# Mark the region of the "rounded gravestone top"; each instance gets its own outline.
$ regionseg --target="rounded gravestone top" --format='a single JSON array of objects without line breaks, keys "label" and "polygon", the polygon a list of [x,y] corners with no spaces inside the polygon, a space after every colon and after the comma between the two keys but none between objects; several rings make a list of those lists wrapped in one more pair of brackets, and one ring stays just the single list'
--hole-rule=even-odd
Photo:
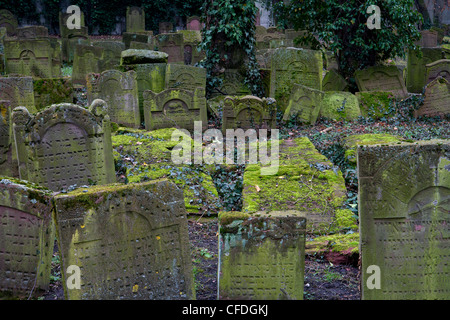
[{"label": "rounded gravestone top", "polygon": [[168,54],[164,52],[148,50],[133,49],[129,49],[121,52],[121,65],[141,64],[156,63],[168,63]]}]

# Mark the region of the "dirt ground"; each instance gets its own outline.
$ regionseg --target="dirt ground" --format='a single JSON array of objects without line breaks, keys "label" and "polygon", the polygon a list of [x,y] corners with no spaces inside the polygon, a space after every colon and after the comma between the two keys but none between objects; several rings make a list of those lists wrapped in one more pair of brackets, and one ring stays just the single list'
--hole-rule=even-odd
[{"label": "dirt ground", "polygon": [[[358,300],[360,296],[359,287],[359,272],[357,267],[349,265],[333,265],[327,261],[306,256],[305,265],[305,277],[304,300]],[[217,219],[205,219],[199,220],[194,217],[189,220],[189,230],[190,244],[195,281],[196,295],[197,300],[217,300],[217,272],[218,250],[218,230]],[[40,300],[64,300],[64,294],[61,280],[60,261],[56,245],[52,265],[52,270],[51,283],[49,291],[40,293],[37,298]]]}]

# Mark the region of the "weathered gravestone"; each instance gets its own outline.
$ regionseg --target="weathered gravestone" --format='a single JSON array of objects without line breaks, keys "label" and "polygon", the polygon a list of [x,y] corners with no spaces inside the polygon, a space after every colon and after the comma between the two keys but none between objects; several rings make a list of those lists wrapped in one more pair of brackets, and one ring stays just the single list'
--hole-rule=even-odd
[{"label": "weathered gravestone", "polygon": [[406,77],[406,85],[408,92],[415,93],[423,93],[423,88],[427,85],[426,70],[426,65],[445,58],[445,55],[442,48],[421,48],[422,56],[418,57],[414,51],[410,50],[408,52],[407,64]]},{"label": "weathered gravestone", "polygon": [[438,32],[433,30],[422,30],[424,31],[420,31],[421,35],[421,39],[417,42],[416,41],[416,45],[425,48],[434,48],[438,46]]},{"label": "weathered gravestone", "polygon": [[16,35],[16,30],[18,27],[18,23],[17,19],[10,11],[3,9],[1,10],[0,11],[0,28],[4,27],[5,28],[6,28],[7,35],[11,37]]},{"label": "weathered gravestone", "polygon": [[186,29],[189,30],[197,31],[201,31],[203,27],[203,25],[199,16],[190,16],[192,17],[187,17],[187,24]]},{"label": "weathered gravestone", "polygon": [[174,23],[168,22],[160,22],[159,25],[159,34],[165,34],[172,33],[174,29],[173,24]]},{"label": "weathered gravestone", "polygon": [[222,84],[219,89],[211,94],[212,98],[220,95],[237,96],[241,96],[250,95],[251,93],[250,89],[245,84],[245,76],[237,69],[228,69],[219,76],[222,80]]},{"label": "weathered gravestone", "polygon": [[126,18],[126,31],[129,33],[133,33],[145,31],[145,12],[142,8],[132,6],[134,7],[127,7]]},{"label": "weathered gravestone", "polygon": [[100,63],[100,70],[103,71],[114,69],[116,66],[120,65],[121,58],[121,54],[125,49],[124,43],[115,41],[97,41],[92,43],[94,47],[99,47],[103,48],[103,57]]},{"label": "weathered gravestone", "polygon": [[1,113],[0,122],[0,176],[19,177],[18,171],[17,160],[15,149],[14,139],[12,127],[12,119],[11,117],[12,109],[10,101],[0,100],[0,115]]},{"label": "weathered gravestone", "polygon": [[0,77],[0,100],[5,100],[10,101],[11,107],[13,108],[21,106],[25,107],[31,112],[36,112],[34,96],[33,89],[33,77]]},{"label": "weathered gravestone", "polygon": [[347,82],[336,70],[332,69],[328,71],[323,79],[322,88],[323,91],[348,91],[348,87],[349,87]]},{"label": "weathered gravestone", "polygon": [[167,89],[159,93],[154,92],[149,90],[144,92],[143,96],[144,100],[144,110],[145,126],[147,130],[151,130],[177,127],[175,128],[194,130],[194,121],[201,121],[203,129],[207,127],[207,116],[205,92],[205,88],[201,87],[193,91],[181,89]]},{"label": "weathered gravestone", "polygon": [[321,102],[320,112],[320,116],[328,119],[339,120],[354,120],[358,118],[361,114],[358,98],[353,94],[349,92],[342,92],[330,91],[328,92],[324,92],[323,98]]},{"label": "weathered gravestone", "polygon": [[139,128],[141,122],[138,99],[138,89],[136,75],[136,71],[129,71],[125,73],[115,70],[108,70],[99,75],[97,74],[90,74],[87,78],[88,100],[90,104],[96,99],[101,99],[105,101],[107,105],[106,113],[109,115],[112,122],[129,127]]},{"label": "weathered gravestone", "polygon": [[427,85],[425,89],[425,96],[423,104],[418,110],[415,110],[414,115],[415,117],[424,116],[434,117],[437,116],[443,116],[450,113],[450,84],[448,80],[442,77],[438,77]]},{"label": "weathered gravestone", "polygon": [[200,31],[188,30],[180,30],[176,32],[183,35],[183,48],[184,64],[189,65],[194,65],[203,59],[204,59],[205,55],[204,51],[199,51],[198,48],[202,40],[201,33]]},{"label": "weathered gravestone", "polygon": [[318,90],[322,90],[322,81],[323,63],[321,51],[293,48],[282,48],[276,50],[273,54],[271,68],[271,85],[270,96],[276,99],[283,111],[286,109],[289,97],[292,91],[294,84],[300,84]]},{"label": "weathered gravestone", "polygon": [[6,73],[30,76],[37,78],[46,78],[59,77],[61,74],[61,53],[60,48],[56,41],[48,38],[48,33],[46,27],[33,27],[17,28],[18,37],[5,40],[4,45],[5,55]]},{"label": "weathered gravestone", "polygon": [[261,99],[254,96],[246,96],[242,97],[226,97],[224,100],[222,123],[222,131],[239,128],[246,129],[268,129],[275,128],[276,124],[276,102],[270,98],[266,99],[266,98]]},{"label": "weathered gravestone", "polygon": [[51,262],[54,245],[55,234],[52,213],[53,208],[51,194],[48,190],[25,181],[10,180],[6,177],[1,177],[0,183],[0,291],[8,292],[17,297],[28,299],[31,294],[39,289],[48,290],[50,281]]},{"label": "weathered gravestone", "polygon": [[155,44],[158,48],[159,51],[167,53],[169,55],[168,59],[168,63],[180,63],[184,64],[184,38],[183,34],[177,33],[171,33],[169,34],[159,34],[156,38]]},{"label": "weathered gravestone", "polygon": [[392,92],[395,96],[399,98],[403,98],[407,97],[408,93],[403,80],[402,74],[396,66],[376,66],[363,70],[357,70],[355,73],[355,78],[359,91],[388,91]]},{"label": "weathered gravestone", "polygon": [[292,88],[292,92],[289,99],[289,102],[283,117],[283,121],[289,121],[291,117],[295,117],[304,123],[310,124],[314,124],[317,120],[320,110],[324,92],[319,90],[314,89],[298,84],[294,84]]},{"label": "weathered gravestone", "polygon": [[104,54],[104,48],[100,47],[89,46],[83,45],[76,45],[75,50],[74,56],[73,71],[72,76],[73,84],[82,85],[86,85],[86,78],[87,74],[92,73],[101,73],[101,67]]},{"label": "weathered gravestone", "polygon": [[360,147],[358,151],[359,207],[362,267],[362,299],[371,300],[448,299],[450,295],[450,286],[449,282],[450,266],[447,259],[450,254],[450,140],[435,140],[401,145],[371,146]]},{"label": "weathered gravestone", "polygon": [[[122,36],[122,40],[125,46],[125,49],[130,49],[131,47],[131,43],[133,42],[137,42],[150,45],[152,47],[151,50],[153,50],[154,43],[153,31],[145,31],[137,33],[132,33],[124,32]],[[133,48],[136,49],[143,49],[141,48]]]},{"label": "weathered gravestone", "polygon": [[182,191],[172,183],[163,180],[140,184],[116,185],[88,188],[85,193],[80,190],[64,195],[58,195],[55,199],[58,242],[61,251],[63,284],[70,275],[66,271],[68,266],[75,265],[81,268],[81,280],[80,289],[69,289],[64,285],[66,298],[72,300],[108,300],[117,299],[132,300],[170,300],[195,299],[194,284],[189,247],[188,226]]},{"label": "weathered gravestone", "polygon": [[259,212],[252,216],[241,213],[221,213],[220,218],[218,288],[218,300],[302,300],[304,287],[305,249],[305,240],[306,220],[303,213],[296,211],[284,211],[280,212]]},{"label": "weathered gravestone", "polygon": [[13,110],[13,120],[19,167],[20,178],[42,185],[54,191],[59,191],[72,185],[106,184],[115,182],[115,171],[111,140],[111,125],[108,116],[104,116],[105,101],[97,100],[92,103],[89,110],[73,104],[60,104],[49,107],[33,116],[24,108],[18,107]]},{"label": "weathered gravestone", "polygon": [[84,13],[81,11],[80,22],[80,28],[70,29],[67,24],[67,20],[72,15],[61,11],[59,17],[59,25],[61,37],[62,59],[66,62],[72,63],[74,58],[74,53],[76,45],[90,45],[90,39],[88,33],[88,29],[85,25]]},{"label": "weathered gravestone", "polygon": [[[34,95],[34,102],[36,111],[39,111],[53,104],[68,103],[73,103],[73,89],[72,80],[69,76],[65,78],[37,79],[33,81]],[[30,111],[33,109],[27,109]],[[19,104],[18,106],[23,106]]]},{"label": "weathered gravestone", "polygon": [[166,71],[166,88],[177,88],[190,90],[194,90],[198,87],[206,88],[206,69],[191,66],[175,64],[168,64]]},{"label": "weathered gravestone", "polygon": [[445,78],[448,81],[450,81],[450,60],[448,59],[442,59],[433,62],[425,66],[426,70],[426,83],[428,84],[439,77]]}]

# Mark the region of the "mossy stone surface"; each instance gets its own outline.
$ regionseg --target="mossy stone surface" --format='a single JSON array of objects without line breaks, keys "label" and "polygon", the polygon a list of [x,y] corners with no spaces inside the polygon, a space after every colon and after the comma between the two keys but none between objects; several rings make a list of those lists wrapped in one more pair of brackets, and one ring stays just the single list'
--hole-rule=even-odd
[{"label": "mossy stone surface", "polygon": [[351,93],[347,92],[328,91],[324,93],[323,98],[321,103],[320,114],[323,117],[334,120],[354,120],[358,118],[361,114],[358,100],[356,96]]},{"label": "mossy stone surface", "polygon": [[168,63],[168,54],[160,51],[146,50],[133,49],[129,49],[121,52],[121,65],[147,64],[148,63]]}]

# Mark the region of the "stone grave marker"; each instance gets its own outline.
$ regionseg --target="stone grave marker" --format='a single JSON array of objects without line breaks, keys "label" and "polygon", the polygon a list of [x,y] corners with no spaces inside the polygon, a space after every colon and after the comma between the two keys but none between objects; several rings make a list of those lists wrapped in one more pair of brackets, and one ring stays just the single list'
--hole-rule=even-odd
[{"label": "stone grave marker", "polygon": [[[142,31],[144,32],[134,33],[124,32],[122,36],[122,40],[125,46],[125,49],[130,49],[131,47],[131,43],[133,42],[137,42],[150,45],[150,46],[154,46],[154,42],[153,31]],[[153,50],[153,47],[150,49]],[[137,49],[141,49],[139,48],[134,48]]]},{"label": "stone grave marker", "polygon": [[13,120],[19,167],[20,178],[42,185],[54,191],[59,191],[74,185],[80,186],[94,184],[101,185],[115,182],[115,172],[111,138],[111,127],[109,116],[105,116],[106,103],[101,100],[97,100],[92,103],[89,110],[77,105],[69,104],[52,105],[33,116],[23,106],[13,109]]},{"label": "stone grave marker", "polygon": [[53,207],[52,203],[51,192],[40,186],[33,185],[28,182],[15,180],[7,177],[1,177],[0,182],[0,290],[22,299],[28,299],[32,292],[36,293],[38,289],[48,290],[50,281],[51,261],[53,252],[55,235],[52,214]]},{"label": "stone grave marker", "polygon": [[74,58],[74,53],[76,45],[91,45],[90,40],[88,33],[88,27],[85,26],[85,20],[83,11],[81,12],[80,23],[80,29],[69,29],[67,25],[67,19],[72,15],[64,12],[60,12],[59,17],[59,25],[61,37],[61,41],[62,57],[63,61],[67,62],[72,63]]},{"label": "stone grave marker", "polygon": [[104,48],[84,45],[76,45],[75,50],[74,58],[72,80],[73,78],[73,84],[82,85],[86,85],[86,78],[87,74],[92,73],[101,73],[101,67],[104,55]]},{"label": "stone grave marker", "polygon": [[307,49],[289,48],[276,49],[272,57],[271,70],[271,85],[270,96],[276,99],[283,111],[286,109],[289,97],[292,91],[294,84],[300,84],[318,90],[322,90],[322,82],[323,62],[321,52]]},{"label": "stone grave marker", "polygon": [[[362,300],[406,300],[447,299],[450,293],[448,257],[450,253],[450,223],[449,219],[450,205],[450,140],[431,140],[418,142],[387,145],[364,146],[358,149],[359,204],[361,257],[362,267]],[[378,281],[369,278],[375,269]]]},{"label": "stone grave marker", "polygon": [[1,116],[0,121],[0,176],[17,177],[19,176],[18,172],[17,159],[15,150],[14,139],[12,128],[12,120],[11,115],[12,109],[10,101],[4,100],[0,100],[0,112]]},{"label": "stone grave marker", "polygon": [[100,64],[100,70],[103,71],[114,69],[116,66],[120,65],[121,55],[122,51],[124,51],[125,47],[124,43],[115,41],[97,41],[92,43],[94,47],[100,47],[104,49],[103,53],[103,57]]},{"label": "stone grave marker", "polygon": [[425,96],[423,105],[417,110],[415,110],[414,115],[415,117],[424,116],[434,117],[437,116],[442,116],[450,114],[450,84],[448,80],[439,76],[425,87]]},{"label": "stone grave marker", "polygon": [[3,10],[0,10],[0,28],[4,27],[5,28],[6,28],[7,35],[11,37],[16,35],[16,30],[18,27],[18,22],[16,17],[9,11],[5,9],[1,9]]},{"label": "stone grave marker", "polygon": [[430,64],[441,59],[445,59],[445,55],[442,48],[421,48],[422,55],[419,59],[414,51],[408,51],[407,63],[406,76],[406,85],[408,92],[415,93],[422,93],[424,88],[427,84],[426,69],[426,65]]},{"label": "stone grave marker", "polygon": [[158,47],[159,51],[167,53],[169,55],[168,59],[168,63],[180,63],[184,64],[184,38],[183,34],[175,33],[168,34],[159,34],[156,38],[155,42],[157,47]]},{"label": "stone grave marker", "polygon": [[328,119],[341,120],[354,120],[358,118],[361,114],[358,98],[353,94],[349,92],[329,91],[324,93],[321,103],[320,111],[319,115],[323,117]]},{"label": "stone grave marker", "polygon": [[421,39],[415,44],[417,45],[424,48],[433,48],[438,47],[438,32],[433,30],[422,30],[424,31],[420,31],[421,35]]},{"label": "stone grave marker", "polygon": [[140,184],[116,185],[87,188],[85,193],[79,190],[68,194],[60,194],[55,199],[55,212],[58,240],[58,244],[61,249],[63,284],[70,275],[65,272],[68,266],[75,265],[81,268],[81,289],[69,289],[64,285],[66,299],[71,300],[180,300],[195,299],[195,294],[188,234],[188,225],[182,190],[166,180],[160,180]]},{"label": "stone grave marker", "polygon": [[101,73],[100,75],[96,74],[91,74],[87,76],[88,99],[90,104],[96,99],[101,99],[105,101],[107,105],[106,113],[110,116],[111,121],[124,126],[130,127],[139,128],[141,122],[138,99],[138,93],[137,76],[135,71],[122,72],[115,70],[109,70]]},{"label": "stone grave marker", "polygon": [[23,37],[6,39],[4,43],[6,71],[7,74],[14,74],[28,76],[32,76],[35,78],[47,78],[58,77],[61,75],[60,64],[60,51],[59,46],[55,46],[55,42],[44,36],[44,27],[40,28],[32,27],[27,27],[23,28],[18,28],[17,32]]},{"label": "stone grave marker", "polygon": [[355,78],[359,91],[388,91],[392,92],[396,97],[403,98],[407,97],[408,93],[403,80],[402,74],[396,66],[377,66],[362,70],[357,70],[355,73]]},{"label": "stone grave marker", "polygon": [[166,88],[177,88],[190,90],[194,90],[198,87],[206,88],[206,69],[202,68],[185,65],[173,64],[168,64],[166,71]]},{"label": "stone grave marker", "polygon": [[201,31],[203,27],[203,25],[199,16],[190,16],[192,17],[187,17],[187,24],[186,29],[188,30]]},{"label": "stone grave marker", "polygon": [[221,86],[218,92],[213,92],[210,96],[214,97],[222,95],[235,96],[245,96],[251,94],[250,90],[245,84],[245,78],[243,74],[237,69],[228,69],[220,76],[223,81]]},{"label": "stone grave marker", "polygon": [[146,130],[152,130],[166,128],[171,128],[175,127],[181,129],[194,130],[194,121],[202,121],[202,127],[207,128],[207,116],[205,92],[205,87],[200,87],[193,91],[182,89],[167,89],[159,93],[154,92],[149,90],[144,92],[143,96],[144,100],[144,114]]},{"label": "stone grave marker", "polygon": [[301,122],[309,124],[315,124],[319,115],[320,110],[324,93],[323,91],[318,90],[314,89],[298,84],[294,84],[292,88],[292,92],[289,99],[289,102],[283,117],[283,121],[289,121],[291,117],[296,116]]},{"label": "stone grave marker", "polygon": [[302,300],[304,287],[305,249],[306,218],[302,212],[296,211],[281,211],[279,212],[259,212],[252,216],[241,213],[223,213],[219,216],[220,224],[219,245],[218,300]]},{"label": "stone grave marker", "polygon": [[433,62],[425,66],[426,70],[426,83],[428,84],[437,78],[440,77],[444,78],[448,81],[450,81],[450,60],[448,59],[442,59]]},{"label": "stone grave marker", "polygon": [[33,77],[0,77],[0,100],[5,100],[10,101],[11,107],[13,108],[21,106],[25,107],[31,112],[36,112],[33,89]]},{"label": "stone grave marker", "polygon": [[346,80],[334,69],[332,69],[328,71],[323,79],[322,88],[323,91],[348,91],[348,84]]},{"label": "stone grave marker", "polygon": [[174,29],[173,24],[174,23],[168,22],[160,22],[159,25],[159,34],[165,34],[172,33]]},{"label": "stone grave marker", "polygon": [[184,63],[186,65],[194,65],[200,61],[205,57],[205,53],[202,51],[198,51],[198,47],[202,40],[201,33],[200,31],[188,30],[178,30],[177,33],[181,33],[183,35]]},{"label": "stone grave marker", "polygon": [[133,6],[131,7],[127,7],[126,18],[126,31],[130,33],[133,33],[145,31],[145,12],[142,8]]},{"label": "stone grave marker", "polygon": [[247,129],[268,129],[275,128],[276,124],[276,102],[270,98],[266,99],[266,98],[261,99],[254,96],[245,96],[243,97],[226,97],[224,100],[222,123],[222,131],[224,132],[228,129],[234,129],[238,128]]}]

